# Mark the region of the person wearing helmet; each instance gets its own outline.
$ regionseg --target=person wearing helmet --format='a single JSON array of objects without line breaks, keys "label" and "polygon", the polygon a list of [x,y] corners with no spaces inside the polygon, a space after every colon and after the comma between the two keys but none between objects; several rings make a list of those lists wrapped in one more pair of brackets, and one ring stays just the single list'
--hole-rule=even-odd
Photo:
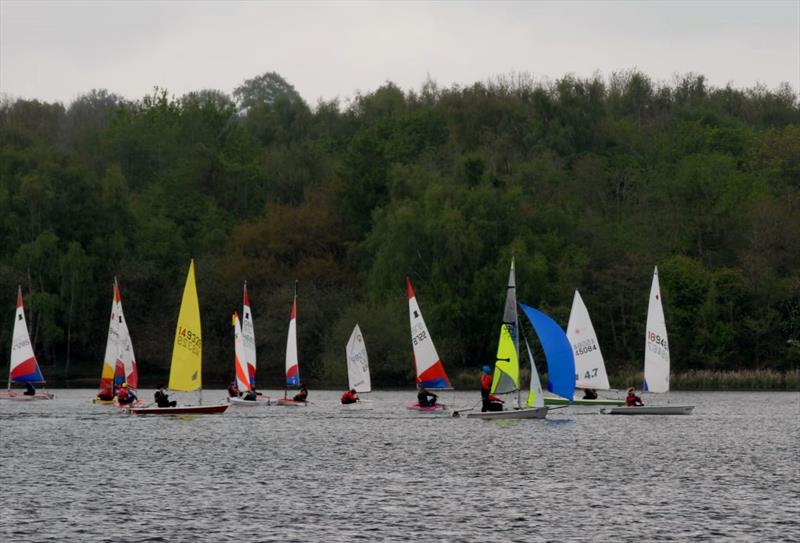
[{"label": "person wearing helmet", "polygon": [[485,364],[482,369],[481,382],[481,391],[482,407],[481,411],[485,412],[490,410],[490,393],[492,382],[491,367]]},{"label": "person wearing helmet", "polygon": [[359,400],[357,393],[355,389],[350,389],[344,393],[341,397],[341,404],[345,405],[350,404],[357,403]]},{"label": "person wearing helmet", "polygon": [[117,395],[117,401],[119,405],[126,406],[131,405],[138,399],[133,391],[125,381],[122,385]]}]

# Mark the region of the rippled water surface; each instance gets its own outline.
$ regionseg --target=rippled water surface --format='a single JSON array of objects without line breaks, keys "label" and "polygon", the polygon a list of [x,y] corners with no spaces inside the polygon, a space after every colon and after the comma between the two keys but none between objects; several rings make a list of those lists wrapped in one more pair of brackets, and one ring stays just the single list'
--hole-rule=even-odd
[{"label": "rippled water surface", "polygon": [[[597,408],[554,409],[544,421],[491,422],[407,412],[403,403],[413,399],[412,391],[371,393],[371,410],[346,411],[337,405],[338,392],[311,391],[311,407],[230,408],[224,415],[185,417],[139,417],[89,403],[94,391],[58,390],[54,401],[22,402],[0,401],[0,541],[288,541],[689,541],[799,541],[800,394],[794,393],[673,393],[645,398],[649,404],[696,404],[693,416],[612,417],[597,414]],[[478,392],[445,393],[445,401],[466,408],[478,400]],[[224,398],[222,391],[205,391],[206,404]]]}]

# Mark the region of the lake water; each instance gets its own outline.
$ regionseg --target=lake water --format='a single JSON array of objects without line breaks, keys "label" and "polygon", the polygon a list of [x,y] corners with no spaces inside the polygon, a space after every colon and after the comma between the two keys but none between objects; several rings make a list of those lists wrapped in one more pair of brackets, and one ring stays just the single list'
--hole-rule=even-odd
[{"label": "lake water", "polygon": [[[598,415],[596,407],[551,410],[547,420],[493,422],[411,413],[403,405],[414,398],[413,392],[375,392],[370,411],[345,411],[337,405],[339,392],[311,390],[309,407],[230,408],[224,415],[177,417],[128,416],[114,407],[91,405],[92,390],[57,390],[54,401],[22,402],[0,401],[0,541],[194,542],[199,541],[468,541],[472,542],[545,541],[799,541],[800,532],[800,393],[676,393],[644,397],[647,404],[695,404],[694,415],[623,417]],[[442,393],[443,401],[465,408],[479,400],[478,392]],[[204,391],[206,404],[223,399],[223,391]],[[153,391],[141,391],[142,398],[151,399]]]}]

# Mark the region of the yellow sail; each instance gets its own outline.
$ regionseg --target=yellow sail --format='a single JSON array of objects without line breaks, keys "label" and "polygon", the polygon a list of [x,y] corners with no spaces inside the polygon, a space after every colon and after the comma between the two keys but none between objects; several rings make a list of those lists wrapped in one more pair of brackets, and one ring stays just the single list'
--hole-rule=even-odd
[{"label": "yellow sail", "polygon": [[201,388],[202,343],[200,314],[195,277],[194,261],[192,259],[185,285],[175,336],[168,388],[179,391],[193,391]]},{"label": "yellow sail", "polygon": [[512,392],[519,389],[519,363],[517,350],[508,325],[504,324],[501,327],[500,335],[491,390],[491,394],[503,394]]}]

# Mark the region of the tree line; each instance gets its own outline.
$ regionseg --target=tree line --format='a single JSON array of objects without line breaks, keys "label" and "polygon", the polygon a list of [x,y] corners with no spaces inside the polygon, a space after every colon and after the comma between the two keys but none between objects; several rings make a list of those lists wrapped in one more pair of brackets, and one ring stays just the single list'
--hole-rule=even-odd
[{"label": "tree line", "polygon": [[800,107],[792,87],[716,88],[694,73],[660,84],[636,70],[602,78],[566,77],[546,83],[519,74],[465,86],[440,87],[429,81],[413,92],[389,83],[344,103],[334,100],[308,105],[282,76],[270,72],[246,81],[231,94],[206,89],[176,97],[163,88],[134,101],[97,89],[68,104],[5,98],[0,105],[0,293],[7,326],[0,321],[0,347],[9,353],[17,285],[22,285],[34,347],[48,379],[95,378],[104,353],[114,276],[120,280],[124,308],[144,383],[165,380],[188,260],[195,258],[202,316],[205,382],[220,385],[233,374],[232,311],[241,310],[242,284],[246,279],[255,321],[260,387],[281,387],[287,327],[295,279],[298,283],[298,333],[301,376],[319,387],[345,384],[344,346],[355,323],[363,329],[376,386],[411,386],[414,376],[404,282],[410,276],[433,339],[449,372],[472,371],[494,358],[510,259],[515,257],[519,300],[544,311],[566,326],[574,290],[579,289],[592,317],[610,374],[642,368],[644,325],[653,266],[658,265],[674,370],[796,370],[800,355]]}]

